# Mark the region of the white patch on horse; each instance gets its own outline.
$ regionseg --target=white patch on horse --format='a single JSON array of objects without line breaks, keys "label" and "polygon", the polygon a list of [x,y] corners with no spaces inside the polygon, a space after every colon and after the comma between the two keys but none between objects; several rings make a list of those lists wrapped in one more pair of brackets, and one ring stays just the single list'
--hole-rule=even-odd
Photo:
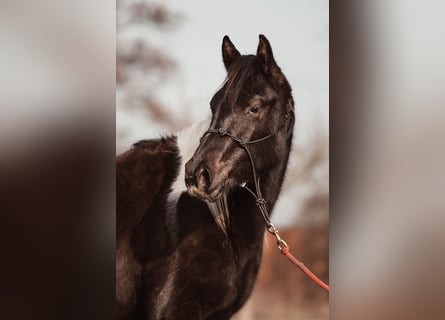
[{"label": "white patch on horse", "polygon": [[186,191],[185,178],[185,163],[191,158],[198,147],[200,142],[200,139],[209,127],[211,120],[211,113],[205,119],[194,124],[190,127],[182,131],[177,134],[177,143],[179,151],[180,159],[180,170],[178,175],[172,185],[172,190],[168,197],[169,202],[173,200],[174,204],[181,194]]}]

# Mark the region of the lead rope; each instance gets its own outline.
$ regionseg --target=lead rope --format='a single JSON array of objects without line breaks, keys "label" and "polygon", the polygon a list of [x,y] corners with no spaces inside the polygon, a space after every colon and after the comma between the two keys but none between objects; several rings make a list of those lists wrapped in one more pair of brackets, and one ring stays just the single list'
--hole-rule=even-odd
[{"label": "lead rope", "polygon": [[285,240],[280,237],[278,229],[271,223],[270,216],[267,209],[265,199],[262,197],[259,180],[256,176],[254,163],[250,152],[246,145],[245,148],[250,160],[254,177],[256,193],[252,191],[248,186],[247,188],[247,182],[242,182],[241,187],[247,190],[256,200],[256,204],[260,210],[267,227],[267,231],[275,237],[277,242],[277,246],[281,253],[288,258],[290,262],[297,266],[300,270],[314,282],[327,292],[330,292],[330,287],[320,279],[308,268],[291,253],[288,245]]},{"label": "lead rope", "polygon": [[[266,202],[261,193],[260,181],[256,174],[255,163],[248,147],[248,145],[263,141],[273,136],[272,134],[259,139],[246,142],[231,134],[222,128],[217,129],[210,129],[204,134],[211,133],[218,133],[221,137],[226,136],[237,142],[246,152],[250,160],[256,193],[247,186],[247,182],[243,182],[240,186],[249,192],[253,196],[265,222],[267,231],[274,236],[277,242],[277,246],[281,253],[288,258],[288,260],[299,268],[303,273],[324,290],[328,292],[330,291],[330,287],[320,279],[312,272],[289,251],[290,249],[286,241],[281,238],[278,230],[272,223],[266,206]],[[291,128],[287,134],[287,138],[290,137],[292,125],[289,127]],[[293,115],[292,117],[291,116],[293,122]]]}]

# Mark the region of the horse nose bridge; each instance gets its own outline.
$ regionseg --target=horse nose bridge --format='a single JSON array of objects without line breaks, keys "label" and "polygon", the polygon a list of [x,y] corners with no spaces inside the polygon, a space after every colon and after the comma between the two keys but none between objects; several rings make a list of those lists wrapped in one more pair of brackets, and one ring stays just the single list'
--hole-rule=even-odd
[{"label": "horse nose bridge", "polygon": [[195,153],[192,157],[185,165],[185,176],[186,184],[189,185],[197,185],[197,176],[202,175],[203,171],[208,171],[205,158],[206,152],[201,152],[200,148],[198,148]]},{"label": "horse nose bridge", "polygon": [[185,165],[186,175],[192,175],[200,163],[203,161],[205,156],[207,152],[203,148],[202,144],[198,146],[198,147],[195,151],[192,157],[187,161]]},{"label": "horse nose bridge", "polygon": [[[214,134],[208,134],[203,137],[200,144],[195,151],[192,157],[185,165],[185,173],[186,185],[190,186],[194,185],[199,186],[199,178],[202,186],[206,185],[203,181],[207,181],[210,185],[214,177],[219,175],[225,161],[223,159],[227,158],[227,154],[230,154],[233,147],[237,148],[230,139]],[[204,174],[205,179],[202,179]]]},{"label": "horse nose bridge", "polygon": [[194,177],[194,172],[195,172],[197,167],[200,162],[201,161],[197,161],[196,157],[194,155],[185,165],[185,175],[186,181]]},{"label": "horse nose bridge", "polygon": [[208,134],[201,139],[201,142],[195,151],[191,160],[192,160],[196,163],[201,161],[206,162],[212,162],[212,158],[214,158],[216,154],[218,154],[223,146],[219,140],[214,138],[219,138]]}]

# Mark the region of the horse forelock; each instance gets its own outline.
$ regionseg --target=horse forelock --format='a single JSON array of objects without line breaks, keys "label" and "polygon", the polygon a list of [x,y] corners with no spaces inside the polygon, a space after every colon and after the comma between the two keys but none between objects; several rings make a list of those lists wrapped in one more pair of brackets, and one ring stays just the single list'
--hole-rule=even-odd
[{"label": "horse forelock", "polygon": [[231,109],[234,110],[236,107],[243,92],[249,89],[254,82],[257,78],[260,73],[259,65],[257,59],[254,55],[247,55],[241,57],[231,65],[228,72],[226,81],[224,85],[225,90],[224,97],[227,101]]},{"label": "horse forelock", "polygon": [[241,104],[241,98],[255,90],[254,86],[258,83],[259,78],[261,78],[269,84],[280,96],[285,101],[292,100],[292,90],[285,76],[277,66],[277,71],[280,75],[280,82],[275,79],[277,75],[266,74],[259,62],[257,56],[253,55],[244,55],[233,62],[228,71],[227,77],[223,85],[223,97],[227,102],[231,110],[232,111],[236,110],[236,107]]}]

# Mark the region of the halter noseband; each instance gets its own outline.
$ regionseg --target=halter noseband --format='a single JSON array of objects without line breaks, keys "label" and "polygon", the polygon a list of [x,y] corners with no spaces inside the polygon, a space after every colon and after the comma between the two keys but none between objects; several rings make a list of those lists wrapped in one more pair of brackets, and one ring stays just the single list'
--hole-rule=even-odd
[{"label": "halter noseband", "polygon": [[[209,129],[204,133],[203,137],[209,133],[219,134],[222,137],[227,136],[240,145],[246,152],[249,158],[252,170],[255,187],[255,192],[247,186],[247,181],[243,182],[240,186],[248,191],[253,196],[266,224],[267,230],[270,233],[277,239],[277,244],[280,249],[289,247],[283,239],[281,239],[276,228],[271,222],[269,213],[266,206],[266,201],[263,197],[261,192],[260,183],[256,170],[254,161],[248,146],[254,144],[264,141],[278,134],[279,130],[276,132],[255,140],[245,141],[230,133],[224,128],[219,128],[217,129]],[[294,114],[292,109],[290,109],[287,114],[290,118],[290,123],[288,132],[286,134],[286,140],[290,137],[293,131],[294,119]]]}]

